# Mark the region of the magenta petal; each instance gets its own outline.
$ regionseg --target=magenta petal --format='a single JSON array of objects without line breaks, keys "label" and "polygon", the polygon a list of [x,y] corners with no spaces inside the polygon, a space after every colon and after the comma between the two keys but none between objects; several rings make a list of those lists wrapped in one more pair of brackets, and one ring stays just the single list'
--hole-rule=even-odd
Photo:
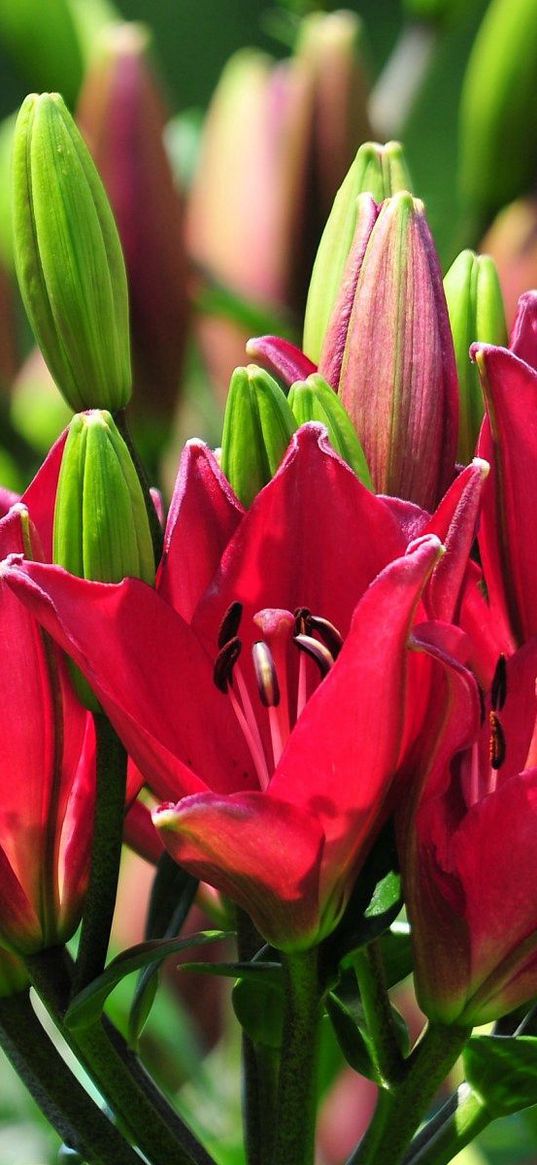
[{"label": "magenta petal", "polygon": [[436,534],[444,544],[445,554],[434,570],[427,592],[427,601],[433,617],[446,622],[457,621],[464,592],[464,583],[468,574],[469,560],[477,529],[483,486],[489,471],[488,463],[477,458],[459,474],[449,489],[423,532]]},{"label": "magenta petal", "polygon": [[286,457],[274,478],[257,496],[224,553],[221,566],[195,614],[193,625],[209,644],[215,643],[220,622],[229,605],[237,599],[245,605],[240,638],[250,643],[255,631],[250,617],[261,608],[274,607],[292,610],[301,605],[331,620],[345,636],[358,598],[385,565],[405,550],[405,540],[387,505],[364,487],[345,463],[334,453],[321,426],[308,423],[293,436]]},{"label": "magenta petal", "polygon": [[289,341],[275,336],[263,336],[248,340],[246,347],[247,354],[255,362],[263,366],[270,372],[278,377],[289,387],[297,381],[304,380],[310,375],[317,371],[317,366],[297,347]]},{"label": "magenta petal", "polygon": [[405,719],[405,692],[407,676],[407,642],[421,591],[439,553],[440,543],[433,536],[420,541],[407,555],[390,564],[370,586],[356,608],[349,634],[334,667],[308,702],[290,738],[271,783],[271,792],[318,816],[327,838],[323,868],[323,885],[346,880],[362,862],[388,809],[387,800],[398,764]]},{"label": "magenta petal", "polygon": [[28,508],[32,521],[37,529],[45,561],[52,561],[52,535],[56,492],[62,457],[67,434],[66,429],[57,439],[37,473],[27,488],[21,500]]},{"label": "magenta petal", "polygon": [[215,573],[227,544],[241,519],[244,510],[220,470],[212,452],[201,442],[192,441],[185,445],[166,526],[163,555],[157,578],[157,591],[185,620],[189,621],[201,596]]},{"label": "magenta petal", "polygon": [[513,326],[509,347],[514,354],[533,368],[537,370],[537,292],[533,290],[525,293],[518,299],[517,312]]},{"label": "magenta petal", "polygon": [[158,796],[171,798],[212,788],[223,790],[257,784],[250,775],[251,762],[244,743],[227,703],[212,681],[213,664],[186,623],[149,586],[130,578],[117,585],[93,583],[75,578],[57,567],[14,561],[3,565],[4,580],[83,670],[131,755]]},{"label": "magenta petal", "polygon": [[174,806],[163,806],[152,815],[163,841],[175,860],[195,876],[207,882],[228,896],[248,913],[265,939],[281,949],[307,946],[314,942],[319,924],[319,871],[324,838],[317,818],[268,794],[252,792],[237,794],[222,798],[209,794],[186,798]]},{"label": "magenta petal", "polygon": [[537,511],[535,486],[537,462],[537,372],[507,350],[486,345],[475,345],[472,350],[479,368],[487,403],[489,418],[483,423],[478,452],[492,462],[492,472],[483,496],[483,508],[479,537],[484,573],[492,608],[506,609],[513,632],[519,643],[537,633]]}]

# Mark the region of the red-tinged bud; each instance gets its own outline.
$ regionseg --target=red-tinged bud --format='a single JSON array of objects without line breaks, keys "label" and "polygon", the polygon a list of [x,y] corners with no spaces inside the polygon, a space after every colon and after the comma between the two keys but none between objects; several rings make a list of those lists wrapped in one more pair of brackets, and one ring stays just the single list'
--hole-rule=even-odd
[{"label": "red-tinged bud", "polygon": [[319,371],[339,394],[360,438],[376,492],[402,496],[432,511],[447,487],[454,473],[457,442],[458,404],[455,360],[440,267],[421,201],[402,191],[378,206],[368,195],[362,195],[356,235],[347,262],[339,297],[333,312],[320,356]]},{"label": "red-tinged bud", "polygon": [[[214,95],[205,126],[198,171],[192,189],[189,214],[189,246],[194,260],[221,284],[259,304],[302,312],[317,246],[334,197],[363,138],[371,136],[365,105],[365,84],[360,42],[361,24],[357,16],[348,12],[309,16],[301,26],[294,57],[278,64],[259,52],[245,49],[230,59]],[[233,364],[221,370],[212,350],[208,350],[208,360],[221,380],[228,381],[233,365],[242,363],[246,332],[230,324],[235,343]],[[248,165],[243,164],[247,142]]]},{"label": "red-tinged bud", "polygon": [[175,404],[183,361],[187,323],[187,275],[183,236],[183,208],[163,143],[167,114],[147,58],[149,36],[140,24],[112,25],[101,38],[100,50],[81,90],[77,117],[102,178],[113,208],[124,252],[129,288],[131,332],[134,366],[135,400],[147,414],[169,413]]}]

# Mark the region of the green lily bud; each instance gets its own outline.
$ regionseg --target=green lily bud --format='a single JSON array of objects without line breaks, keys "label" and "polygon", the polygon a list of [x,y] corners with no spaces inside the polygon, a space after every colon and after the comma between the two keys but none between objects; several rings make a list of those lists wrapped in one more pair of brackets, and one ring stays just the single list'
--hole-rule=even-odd
[{"label": "green lily bud", "polygon": [[318,363],[328,323],[339,293],[346,263],[363,209],[358,195],[368,192],[378,204],[400,190],[412,190],[402,146],[393,140],[384,146],[369,142],[361,146],[336,196],[319,245],[310,282],[304,324],[303,349],[310,359]]},{"label": "green lily bud", "polygon": [[459,156],[460,160],[459,179],[461,194],[467,207],[482,220],[487,219],[504,204],[519,195],[535,176],[535,159],[537,148],[537,106],[535,100],[535,79],[537,68],[537,7],[534,0],[490,0],[471,52],[461,95]]},{"label": "green lily bud", "polygon": [[246,507],[250,505],[259,491],[271,480],[283,457],[297,425],[285,395],[276,382],[267,372],[252,364],[236,369],[231,378],[224,419],[221,454],[221,467],[237,496]]},{"label": "green lily bud", "polygon": [[86,147],[59,94],[44,94],[28,96],[21,107],[14,135],[13,168],[14,189],[13,206],[15,261],[22,296],[35,335],[54,380],[75,412],[90,407],[105,407],[114,411],[127,405],[131,390],[131,375],[127,284],[122,253],[115,223],[100,179]]},{"label": "green lily bud", "polygon": [[70,106],[74,105],[83,74],[83,62],[80,42],[71,3],[67,0],[18,0],[15,4],[8,0],[0,0],[0,41],[14,61],[19,72],[28,79],[30,84],[46,89],[53,85],[60,88]]},{"label": "green lily bud", "polygon": [[338,396],[320,374],[314,373],[305,380],[295,382],[289,392],[288,403],[299,426],[309,421],[319,422],[326,426],[331,444],[336,451],[348,464],[367,488],[372,489],[372,483],[364,453],[354,426]]},{"label": "green lily bud", "polygon": [[444,287],[453,338],[459,385],[459,428],[458,459],[464,464],[469,463],[475,453],[476,442],[484,411],[484,406],[477,365],[470,360],[469,349],[472,342],[480,342],[503,346],[507,346],[507,332],[503,300],[497,271],[493,260],[488,255],[476,255],[472,250],[465,250],[457,257],[444,278]]},{"label": "green lily bud", "polygon": [[[57,490],[53,534],[53,560],[78,577],[115,584],[125,577],[136,577],[152,585],[155,577],[155,564],[148,517],[142,489],[128,449],[108,412],[96,410],[74,416],[70,426],[63,454]],[[80,699],[94,712],[99,706],[85,679],[73,668],[75,683]]]}]

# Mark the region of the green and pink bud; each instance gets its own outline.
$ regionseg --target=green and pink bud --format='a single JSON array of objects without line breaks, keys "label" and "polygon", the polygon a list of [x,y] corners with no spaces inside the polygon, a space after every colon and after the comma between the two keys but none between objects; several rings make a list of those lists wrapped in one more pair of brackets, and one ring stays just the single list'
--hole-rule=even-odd
[{"label": "green and pink bud", "polygon": [[361,195],[356,233],[348,257],[339,294],[322,347],[318,370],[339,395],[358,432],[376,491],[406,498],[432,511],[453,478],[457,448],[458,408],[456,365],[440,266],[422,203],[402,191],[378,206],[369,195]]},{"label": "green and pink bud", "polygon": [[360,148],[336,196],[319,245],[309,286],[304,325],[303,350],[313,362],[318,362],[331,315],[337,300],[348,257],[359,227],[359,220],[362,215],[367,218],[368,208],[358,196],[368,193],[379,204],[400,190],[411,190],[410,179],[401,145],[397,142],[388,142],[385,146],[366,141]]},{"label": "green and pink bud", "polygon": [[496,267],[489,255],[476,255],[472,250],[465,250],[457,257],[444,278],[444,284],[454,345],[459,385],[459,429],[458,460],[466,465],[473,457],[484,412],[484,404],[477,366],[470,359],[469,350],[472,343],[477,342],[502,346],[507,345],[507,333],[503,300]]}]

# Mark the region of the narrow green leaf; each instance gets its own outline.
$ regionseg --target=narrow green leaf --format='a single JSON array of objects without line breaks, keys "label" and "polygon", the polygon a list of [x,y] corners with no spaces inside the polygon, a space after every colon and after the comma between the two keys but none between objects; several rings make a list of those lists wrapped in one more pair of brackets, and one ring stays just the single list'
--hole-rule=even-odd
[{"label": "narrow green leaf", "polygon": [[190,947],[218,941],[231,936],[235,932],[212,930],[199,932],[182,939],[156,940],[138,944],[123,952],[113,960],[102,974],[74,998],[66,1014],[65,1021],[72,1029],[89,1026],[99,1019],[108,996],[117,984],[127,975],[151,964],[162,963],[167,957]]},{"label": "narrow green leaf", "polygon": [[267,975],[251,974],[251,969],[256,967],[255,962],[248,965],[246,974],[239,979],[232,991],[232,1002],[236,1017],[253,1042],[277,1050],[282,1046],[284,993],[281,972],[281,967],[277,967],[280,973],[276,978],[273,973]]},{"label": "narrow green leaf", "polygon": [[370,1056],[366,1041],[359,1028],[351,1011],[335,992],[330,992],[326,998],[325,1005],[339,1045],[347,1062],[357,1073],[370,1079],[376,1080],[375,1068]]}]

